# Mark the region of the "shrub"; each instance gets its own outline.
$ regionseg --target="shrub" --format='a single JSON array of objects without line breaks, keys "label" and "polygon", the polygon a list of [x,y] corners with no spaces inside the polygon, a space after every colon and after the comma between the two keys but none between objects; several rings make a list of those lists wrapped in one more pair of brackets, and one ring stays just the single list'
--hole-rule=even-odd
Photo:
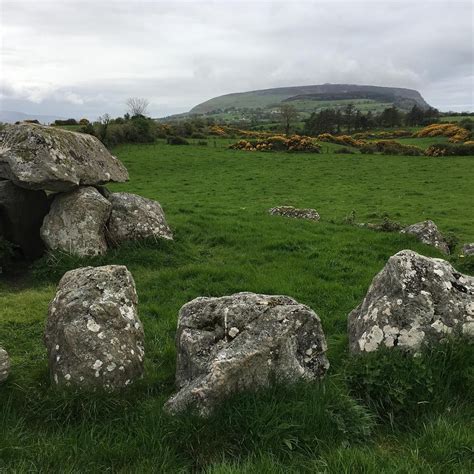
[{"label": "shrub", "polygon": [[352,137],[348,135],[342,135],[336,136],[329,133],[326,133],[318,135],[317,140],[325,142],[328,142],[346,146],[359,147],[365,146],[366,142],[362,140],[357,140]]},{"label": "shrub", "polygon": [[469,142],[461,144],[436,144],[432,145],[425,150],[425,155],[434,157],[441,156],[474,156],[474,142]]},{"label": "shrub", "polygon": [[389,139],[407,137],[412,137],[412,132],[408,130],[394,130],[392,131],[368,132],[363,132],[352,134],[353,138],[360,140],[361,139]]},{"label": "shrub", "polygon": [[474,345],[465,340],[450,341],[431,348],[426,347],[417,357],[399,350],[387,349],[352,357],[346,365],[346,379],[351,393],[376,412],[378,417],[402,422],[437,409],[445,409],[459,401],[468,402],[473,399],[474,389],[474,375],[471,368],[474,358]]},{"label": "shrub", "polygon": [[78,125],[78,122],[73,118],[69,118],[71,119],[61,120],[55,120],[54,125],[58,126],[73,125]]},{"label": "shrub", "polygon": [[245,140],[241,140],[229,146],[230,149],[250,151],[275,151],[298,152],[306,152],[319,153],[321,148],[310,137],[295,135],[289,137],[285,137],[280,135],[272,136],[266,139],[250,141]]},{"label": "shrub", "polygon": [[441,123],[437,124],[432,124],[424,128],[412,136],[417,137],[426,137],[443,136],[450,137],[450,142],[463,142],[469,139],[471,135],[470,131],[464,128],[454,124],[446,123]]},{"label": "shrub", "polygon": [[205,139],[206,137],[206,135],[202,133],[198,132],[194,132],[191,134],[191,138],[198,139]]},{"label": "shrub", "polygon": [[172,136],[167,138],[167,143],[171,145],[189,145],[189,143],[185,138],[178,136]]},{"label": "shrub", "polygon": [[410,145],[404,145],[396,141],[390,140],[382,140],[373,142],[373,147],[374,145],[376,151],[389,155],[397,155],[418,156],[423,155],[424,151],[420,148],[416,146]]}]

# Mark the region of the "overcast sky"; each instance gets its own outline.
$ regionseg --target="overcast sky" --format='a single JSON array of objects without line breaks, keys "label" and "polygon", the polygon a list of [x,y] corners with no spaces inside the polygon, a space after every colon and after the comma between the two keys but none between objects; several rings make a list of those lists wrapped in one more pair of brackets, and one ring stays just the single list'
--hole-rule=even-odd
[{"label": "overcast sky", "polygon": [[202,2],[122,0],[13,0],[1,0],[1,40],[0,109],[24,112],[95,118],[106,112],[116,116],[125,113],[125,100],[132,95],[149,98],[151,114],[156,117],[186,111],[201,101],[226,93],[281,86],[316,84],[330,82],[394,86],[418,89],[430,104],[442,110],[473,110],[473,3],[469,1],[347,1],[234,1]]}]

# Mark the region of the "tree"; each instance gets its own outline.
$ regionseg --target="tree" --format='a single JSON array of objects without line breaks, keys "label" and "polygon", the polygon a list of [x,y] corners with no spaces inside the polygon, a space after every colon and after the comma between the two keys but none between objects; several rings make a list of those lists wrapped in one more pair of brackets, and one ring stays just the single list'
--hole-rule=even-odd
[{"label": "tree", "polygon": [[424,111],[415,104],[410,111],[406,114],[405,119],[406,124],[409,126],[413,126],[420,125],[423,123],[424,117],[425,116]]},{"label": "tree", "polygon": [[138,115],[144,116],[147,114],[147,110],[150,102],[146,99],[137,97],[132,97],[127,99],[126,103],[129,112],[131,116],[140,116]]},{"label": "tree", "polygon": [[298,116],[298,112],[294,106],[285,104],[285,105],[280,106],[279,111],[280,118],[285,134],[288,135],[292,126],[296,120]]},{"label": "tree", "polygon": [[379,117],[379,124],[383,127],[393,127],[401,125],[401,115],[396,107],[392,106],[383,110]]},{"label": "tree", "polygon": [[353,104],[348,104],[345,108],[345,112],[344,110],[345,116],[345,120],[347,128],[348,134],[350,134],[352,130],[353,121],[355,108]]}]

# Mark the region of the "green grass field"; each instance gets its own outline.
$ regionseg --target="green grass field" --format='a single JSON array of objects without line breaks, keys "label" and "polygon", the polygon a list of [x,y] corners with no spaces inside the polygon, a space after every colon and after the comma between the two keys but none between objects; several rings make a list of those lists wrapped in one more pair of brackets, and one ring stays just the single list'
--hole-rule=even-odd
[{"label": "green grass field", "polygon": [[[387,355],[353,361],[347,356],[346,315],[361,301],[373,277],[393,254],[408,247],[429,256],[442,257],[435,249],[421,244],[408,236],[362,229],[342,222],[353,210],[359,222],[379,222],[385,215],[406,225],[432,218],[444,233],[453,232],[462,242],[474,242],[474,169],[472,156],[443,158],[366,155],[251,153],[226,149],[227,140],[209,140],[209,146],[125,145],[113,150],[130,171],[130,183],[109,186],[114,191],[128,191],[159,200],[175,233],[175,242],[148,242],[126,245],[102,257],[82,260],[60,255],[37,262],[26,273],[0,283],[0,344],[11,353],[13,365],[10,378],[0,389],[0,472],[133,472],[286,473],[291,472],[370,473],[469,473],[474,472],[473,347],[454,344],[416,360]],[[241,394],[226,402],[208,419],[202,420],[189,413],[172,419],[164,414],[161,407],[174,390],[175,351],[174,338],[178,311],[184,303],[198,296],[220,296],[240,291],[287,294],[312,307],[320,317],[328,340],[331,369],[323,383],[271,388],[254,394]],[[139,311],[146,333],[146,374],[144,379],[122,394],[79,394],[58,391],[50,386],[42,337],[48,304],[63,273],[79,265],[126,264],[135,277],[140,304]],[[316,208],[322,216],[319,223],[269,216],[266,211],[277,204]],[[461,272],[474,274],[474,262],[455,253],[449,258]]]}]

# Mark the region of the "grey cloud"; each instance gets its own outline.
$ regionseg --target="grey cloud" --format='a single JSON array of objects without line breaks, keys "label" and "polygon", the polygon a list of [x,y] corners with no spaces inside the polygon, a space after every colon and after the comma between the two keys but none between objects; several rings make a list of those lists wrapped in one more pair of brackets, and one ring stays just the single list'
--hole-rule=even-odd
[{"label": "grey cloud", "polygon": [[411,87],[420,90],[429,103],[442,109],[473,110],[472,85],[473,44],[472,2],[437,1],[423,2],[394,1],[346,2],[333,1],[269,2],[228,1],[214,2],[163,2],[111,0],[106,2],[49,0],[44,2],[2,0],[2,34],[0,97],[1,109],[71,116],[88,116],[93,118],[106,112],[116,115],[124,113],[126,97],[139,95],[150,99],[152,115],[159,116],[185,111],[201,101],[225,93],[278,86],[342,82]]}]

